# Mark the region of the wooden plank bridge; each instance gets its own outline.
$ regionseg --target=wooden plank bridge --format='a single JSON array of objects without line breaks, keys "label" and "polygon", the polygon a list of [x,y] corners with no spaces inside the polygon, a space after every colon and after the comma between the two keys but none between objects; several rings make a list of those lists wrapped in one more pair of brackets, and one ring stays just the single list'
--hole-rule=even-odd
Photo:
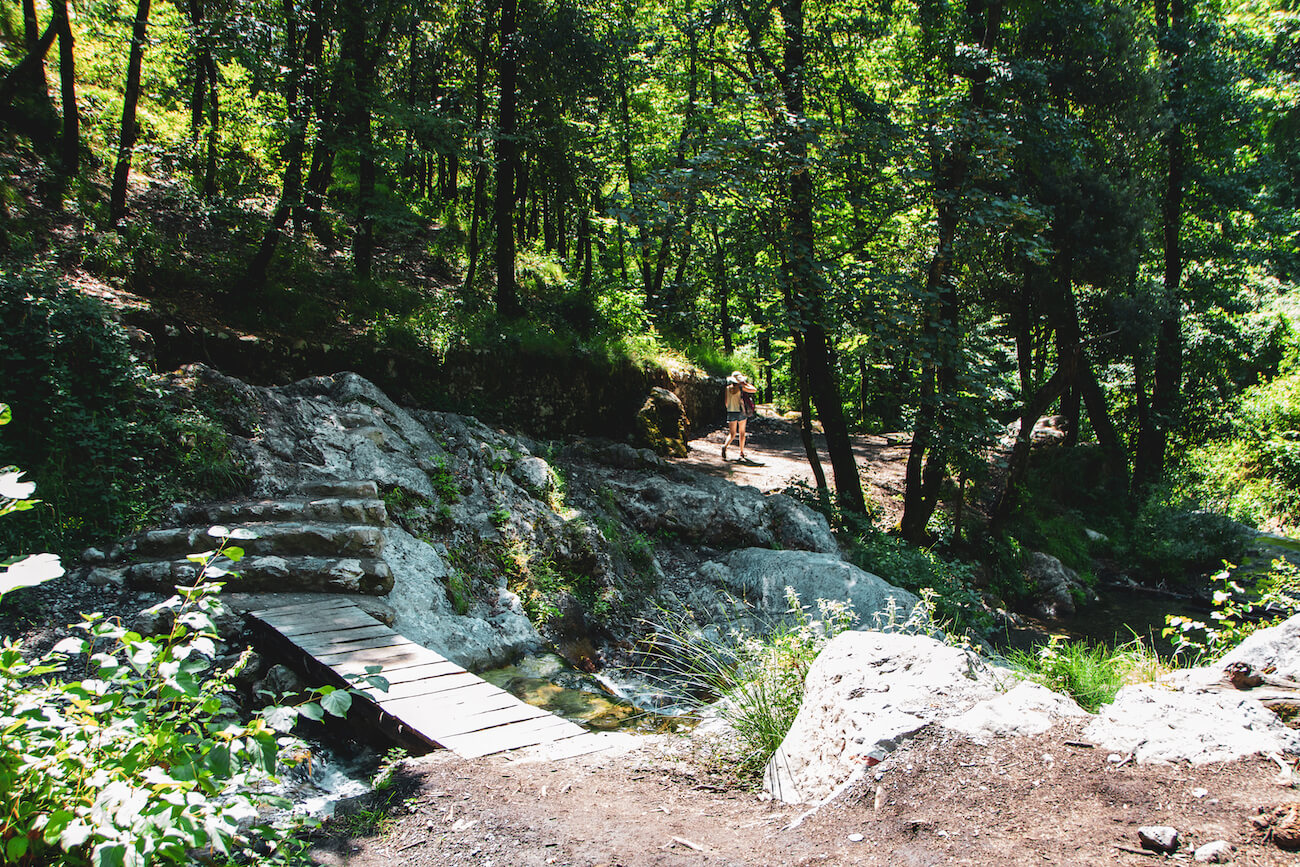
[{"label": "wooden plank bridge", "polygon": [[600,740],[580,726],[526,703],[469,672],[435,652],[405,638],[345,599],[306,606],[299,604],[253,610],[248,613],[269,631],[267,638],[295,656],[312,675],[325,677],[338,686],[350,685],[345,675],[364,674],[368,666],[382,666],[381,675],[390,682],[387,692],[371,686],[360,687],[374,705],[369,710],[374,722],[396,741],[420,753],[440,746],[468,759],[528,747],[543,747],[546,758],[559,759],[602,750]]}]

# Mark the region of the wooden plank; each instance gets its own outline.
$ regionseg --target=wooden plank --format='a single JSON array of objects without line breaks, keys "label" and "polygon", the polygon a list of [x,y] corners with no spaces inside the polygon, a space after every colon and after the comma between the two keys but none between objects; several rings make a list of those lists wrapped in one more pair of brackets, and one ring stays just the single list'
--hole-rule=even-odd
[{"label": "wooden plank", "polygon": [[[450,707],[467,703],[467,698],[451,695],[469,687],[474,687],[483,682],[473,675],[466,672],[448,672],[438,676],[397,683],[390,683],[387,691],[382,691],[374,687],[362,688],[378,703],[385,706],[394,700],[423,699],[437,701],[441,706]],[[500,691],[493,688],[474,695],[497,695]]]},{"label": "wooden plank", "polygon": [[455,735],[439,738],[438,742],[465,758],[472,758],[560,739],[567,735],[576,735],[585,731],[574,724],[549,714],[549,716],[462,735]]},{"label": "wooden plank", "polygon": [[373,650],[404,645],[408,641],[390,630],[388,635],[354,638],[348,637],[347,632],[322,634],[303,641],[294,640],[294,644],[316,657],[354,651]]},{"label": "wooden plank", "polygon": [[287,637],[293,638],[300,635],[371,626],[379,622],[358,609],[343,610],[328,617],[322,617],[289,624],[269,623],[274,629]]},{"label": "wooden plank", "polygon": [[295,644],[305,648],[311,643],[315,643],[336,640],[360,640],[375,637],[394,637],[402,640],[406,640],[390,628],[376,622],[371,625],[361,627],[336,630],[332,632],[321,632],[300,636],[296,636],[293,640]]},{"label": "wooden plank", "polygon": [[[465,670],[449,660],[444,660],[395,670],[378,672],[389,682],[390,687],[431,677],[438,677],[446,674],[461,673]],[[355,666],[344,663],[334,665],[334,670],[343,674],[365,674],[365,666]]]},{"label": "wooden plank", "polygon": [[317,660],[331,666],[342,663],[364,666],[371,665],[380,665],[387,669],[396,669],[431,663],[444,661],[444,658],[432,651],[408,641],[400,645],[387,647],[335,653],[312,654]]},{"label": "wooden plank", "polygon": [[566,759],[605,751],[610,748],[608,742],[585,730],[582,734],[572,736],[545,744],[539,744],[536,748],[547,761],[561,761]]},{"label": "wooden plank", "polygon": [[516,701],[502,707],[488,708],[477,708],[473,714],[448,714],[447,708],[433,706],[409,707],[397,716],[408,725],[436,741],[453,734],[467,734],[512,723],[552,716],[541,708]]},{"label": "wooden plank", "polygon": [[322,611],[293,611],[265,612],[253,615],[274,628],[298,626],[307,623],[317,623],[348,614],[357,613],[370,617],[365,612],[355,606],[350,605],[330,606]]},{"label": "wooden plank", "polygon": [[337,599],[335,600],[306,603],[293,603],[259,609],[250,609],[248,613],[261,619],[300,615],[307,614],[317,615],[321,612],[341,608],[359,607],[347,599]]},{"label": "wooden plank", "polygon": [[[481,681],[437,693],[437,706],[451,712],[460,712],[461,706],[481,704],[490,700],[501,702],[496,706],[504,706],[506,702],[500,697],[515,698],[485,682]],[[379,706],[387,711],[391,705],[395,714],[408,713],[410,708],[427,704],[431,701],[427,696],[432,694],[388,696],[380,692],[374,699]],[[402,701],[406,704],[394,704]]]}]

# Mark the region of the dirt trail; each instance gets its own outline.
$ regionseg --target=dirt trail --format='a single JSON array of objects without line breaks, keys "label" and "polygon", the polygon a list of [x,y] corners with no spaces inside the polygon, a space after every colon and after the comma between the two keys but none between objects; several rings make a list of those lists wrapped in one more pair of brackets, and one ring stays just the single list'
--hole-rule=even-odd
[{"label": "dirt trail", "polygon": [[[797,424],[776,414],[771,406],[759,406],[759,415],[748,422],[747,462],[740,462],[738,448],[733,444],[725,461],[720,454],[727,430],[721,427],[689,442],[690,454],[676,463],[767,492],[780,491],[798,482],[813,487],[813,477]],[[908,433],[890,433],[882,435],[858,435],[852,439],[866,498],[873,506],[877,525],[885,527],[894,525],[901,514],[905,471],[910,439]],[[834,485],[823,436],[818,432],[815,441],[828,483]]]},{"label": "dirt trail", "polygon": [[1276,848],[1250,823],[1260,808],[1295,799],[1295,791],[1274,785],[1276,766],[1264,759],[1198,767],[1113,765],[1105,752],[1082,744],[1077,722],[1039,737],[998,741],[987,747],[929,728],[899,750],[860,785],[791,828],[807,808],[773,803],[712,773],[681,737],[621,755],[586,757],[559,763],[522,763],[499,757],[468,761],[441,752],[417,761],[405,776],[413,794],[397,804],[380,832],[352,835],[337,832],[341,822],[327,824],[337,831],[319,840],[312,854],[320,864],[354,867],[430,867],[446,865],[548,865],[650,867],[665,865],[934,865],[1151,864],[1154,856],[1140,851],[1139,826],[1168,824],[1178,829],[1183,841],[1179,853],[1186,862],[1193,848],[1221,838],[1236,847],[1235,865],[1295,865],[1297,858]]}]

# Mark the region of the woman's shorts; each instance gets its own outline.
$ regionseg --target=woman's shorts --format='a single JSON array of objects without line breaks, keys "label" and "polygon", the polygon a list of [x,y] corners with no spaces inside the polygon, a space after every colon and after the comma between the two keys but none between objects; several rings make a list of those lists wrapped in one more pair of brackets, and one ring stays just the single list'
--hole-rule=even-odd
[{"label": "woman's shorts", "polygon": [[727,415],[727,419],[728,423],[742,421],[747,418],[746,414],[742,411],[733,412],[728,410]]}]

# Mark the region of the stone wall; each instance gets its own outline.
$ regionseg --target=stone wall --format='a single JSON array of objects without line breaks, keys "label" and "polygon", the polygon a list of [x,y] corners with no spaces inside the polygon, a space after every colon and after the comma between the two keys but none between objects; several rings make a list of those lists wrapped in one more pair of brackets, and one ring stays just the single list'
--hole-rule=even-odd
[{"label": "stone wall", "polygon": [[722,422],[722,378],[675,372],[593,354],[563,356],[521,349],[455,350],[440,358],[413,349],[403,351],[362,338],[337,346],[305,340],[274,342],[228,332],[203,329],[150,312],[132,313],[129,324],[149,334],[158,370],[171,370],[190,362],[201,362],[247,382],[264,386],[283,385],[306,377],[351,371],[366,377],[402,405],[471,414],[491,424],[543,438],[574,434],[624,440],[634,435],[636,415],[653,386],[660,386],[677,393],[686,410],[692,435]]}]

